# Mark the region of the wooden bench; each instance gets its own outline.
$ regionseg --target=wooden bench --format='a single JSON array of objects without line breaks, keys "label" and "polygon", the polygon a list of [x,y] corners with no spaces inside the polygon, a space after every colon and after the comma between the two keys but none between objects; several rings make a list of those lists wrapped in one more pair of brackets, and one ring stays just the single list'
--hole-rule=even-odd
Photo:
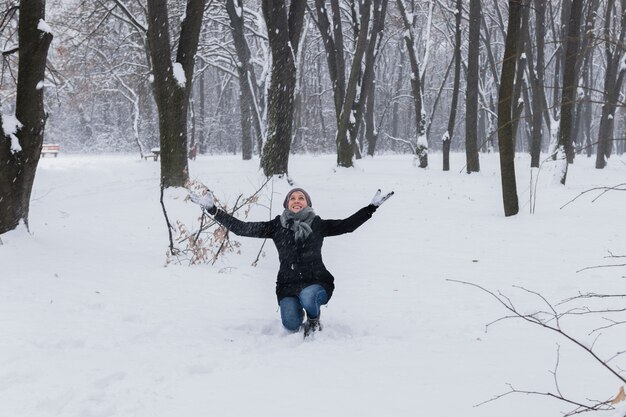
[{"label": "wooden bench", "polygon": [[41,153],[41,157],[45,157],[46,154],[53,154],[55,158],[56,158],[60,150],[60,145],[58,144],[43,144],[42,146]]},{"label": "wooden bench", "polygon": [[155,161],[157,161],[159,157],[160,153],[160,148],[152,148],[151,150],[151,154],[148,154],[144,155],[144,159],[146,159],[146,160],[151,158]]}]

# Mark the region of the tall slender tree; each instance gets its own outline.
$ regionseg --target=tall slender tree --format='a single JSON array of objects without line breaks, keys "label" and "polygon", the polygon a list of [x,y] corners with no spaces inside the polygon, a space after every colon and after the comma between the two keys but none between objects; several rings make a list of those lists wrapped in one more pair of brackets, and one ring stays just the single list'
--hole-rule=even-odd
[{"label": "tall slender tree", "polygon": [[579,37],[583,5],[583,0],[573,0],[571,4],[570,17],[566,42],[562,93],[561,100],[561,117],[558,146],[560,152],[564,158],[560,182],[565,185],[567,176],[568,166],[573,157],[573,140],[574,136],[573,131],[574,127],[573,123],[577,94],[578,81],[577,60],[580,41]]},{"label": "tall slender tree", "polygon": [[268,123],[266,139],[263,149],[261,160],[261,166],[266,176],[287,174],[289,155],[292,138],[293,115],[294,105],[294,94],[296,83],[296,72],[295,59],[298,49],[306,5],[306,1],[292,1],[289,10],[284,0],[262,0],[262,7],[267,29],[268,37],[272,55],[271,81],[268,93]]},{"label": "tall slender tree", "polygon": [[469,21],[469,35],[468,58],[466,98],[466,168],[468,173],[480,171],[480,166],[478,150],[478,118],[479,72],[481,7],[481,0],[470,0]]},{"label": "tall slender tree", "polygon": [[[19,56],[15,113],[17,120],[15,124],[17,132],[1,132],[0,137],[0,234],[15,229],[22,221],[28,228],[29,218],[30,198],[44,137],[44,128],[47,116],[44,110],[44,90],[42,85],[48,52],[53,36],[45,22],[45,0],[21,0],[19,4],[18,35],[18,52]],[[0,116],[0,126],[6,127],[10,124]]]},{"label": "tall slender tree", "polygon": [[247,160],[252,158],[253,142],[262,143],[261,117],[256,100],[256,77],[251,60],[251,53],[244,32],[245,28],[244,21],[244,9],[243,0],[226,0],[226,8],[229,18],[231,31],[233,38],[238,60],[237,69],[239,80],[240,97],[239,101],[241,116],[242,144],[242,159]]},{"label": "tall slender tree", "polygon": [[398,8],[402,17],[404,28],[404,37],[411,67],[411,85],[415,114],[417,141],[415,149],[416,155],[419,161],[419,168],[426,168],[428,165],[428,144],[426,136],[426,115],[424,109],[423,87],[422,72],[415,48],[415,37],[413,33],[413,13],[408,13],[403,0],[397,0]]},{"label": "tall slender tree", "polygon": [[615,113],[619,96],[626,74],[626,68],[623,64],[624,51],[623,47],[626,35],[626,1],[621,1],[621,14],[619,33],[617,41],[612,35],[611,28],[613,19],[611,18],[613,10],[615,7],[615,0],[609,0],[606,7],[604,36],[605,40],[606,67],[604,87],[602,111],[598,133],[598,143],[596,157],[596,168],[601,169],[605,167],[612,151],[613,143]]},{"label": "tall slender tree", "polygon": [[[514,160],[515,153],[514,142],[513,115],[515,110],[513,101],[517,62],[519,58],[518,44],[521,33],[520,29],[522,16],[521,9],[523,0],[509,0],[509,20],[505,43],[505,48],[500,81],[498,108],[498,141],[500,153],[500,159],[502,190],[505,216],[511,216],[517,214],[519,210],[516,182]],[[518,78],[517,82],[522,82]]]},{"label": "tall slender tree", "polygon": [[161,186],[166,187],[183,187],[188,180],[187,145],[187,117],[195,57],[198,46],[204,8],[205,0],[187,0],[185,15],[181,28],[175,60],[173,60],[171,52],[167,0],[148,0],[148,42],[152,63],[154,80],[153,87],[159,115],[159,124],[161,159]]},{"label": "tall slender tree", "polygon": [[337,146],[337,162],[340,167],[352,167],[355,151],[360,152],[357,143],[359,129],[368,98],[368,94],[372,91],[374,82],[374,66],[384,27],[384,21],[388,0],[366,0],[361,3],[357,13],[355,3],[352,3],[352,15],[355,43],[352,61],[350,65],[348,78],[346,78],[346,52],[343,32],[342,13],[339,0],[331,0],[329,5],[333,16],[329,16],[328,9],[325,0],[316,0],[317,23],[326,53],[327,63],[333,91],[337,124],[336,142]]},{"label": "tall slender tree", "polygon": [[454,54],[455,66],[454,70],[453,93],[450,109],[450,115],[448,121],[448,126],[443,138],[443,170],[446,171],[450,170],[449,155],[455,126],[460,86],[462,52],[461,54],[462,29],[461,24],[462,20],[463,0],[456,0],[455,17],[455,31]]},{"label": "tall slender tree", "polygon": [[[531,167],[539,168],[541,148],[543,136],[543,120],[545,119],[549,132],[551,120],[550,114],[547,108],[547,104],[545,92],[545,7],[545,0],[533,0],[535,15],[535,42],[531,42],[530,26],[527,35],[527,45],[534,45],[534,48],[527,48],[526,51],[528,58],[528,68],[530,83],[532,90],[532,111],[531,134],[531,144],[530,148],[531,158]],[[536,51],[535,55],[532,51]]]}]

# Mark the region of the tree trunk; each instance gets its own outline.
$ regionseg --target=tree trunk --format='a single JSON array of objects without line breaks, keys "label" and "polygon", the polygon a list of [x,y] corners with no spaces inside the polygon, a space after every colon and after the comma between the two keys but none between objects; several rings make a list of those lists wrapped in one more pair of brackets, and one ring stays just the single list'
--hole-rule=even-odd
[{"label": "tree trunk", "polygon": [[368,45],[368,34],[371,17],[370,12],[372,6],[369,0],[362,4],[360,11],[361,15],[360,28],[349,77],[347,83],[346,90],[337,126],[336,145],[337,143],[337,164],[341,167],[352,167],[354,150],[352,142],[348,136],[350,126],[358,121],[354,106],[357,96],[357,86],[360,80],[361,64],[364,55]]},{"label": "tree trunk", "polygon": [[452,98],[447,130],[444,136],[443,143],[443,170],[448,172],[450,168],[449,159],[450,148],[455,126],[460,86],[460,80],[461,62],[462,58],[461,54],[462,42],[462,30],[461,26],[462,18],[463,0],[456,0],[455,27],[455,38],[454,55],[455,65]]},{"label": "tree trunk", "polygon": [[206,110],[205,87],[205,73],[206,72],[202,71],[199,76],[198,82],[199,98],[199,108],[197,118],[198,127],[197,131],[198,143],[198,153],[205,153],[206,139],[205,127],[206,125],[205,120]]},{"label": "tree trunk", "polygon": [[[148,0],[148,41],[152,59],[154,80],[153,87],[159,115],[159,125],[161,160],[161,187],[183,187],[188,179],[187,140],[187,115],[195,56],[198,45],[205,0],[187,0],[185,18],[181,24],[181,31],[175,64],[173,65],[170,45],[167,0]],[[181,68],[185,78],[183,81],[181,71],[176,68]]]},{"label": "tree trunk", "polygon": [[328,16],[326,4],[324,0],[316,0],[317,22],[320,33],[325,49],[328,68],[332,86],[335,108],[336,120],[339,120],[345,95],[345,64],[342,25],[340,9],[338,0],[331,0],[331,8],[333,15],[333,22],[332,27]]},{"label": "tree trunk", "polygon": [[622,0],[622,8],[621,25],[619,38],[616,43],[610,36],[611,13],[614,6],[614,0],[610,0],[607,5],[604,34],[606,41],[606,56],[607,64],[604,87],[602,112],[598,134],[598,141],[596,157],[596,168],[601,169],[605,167],[612,151],[614,131],[614,119],[619,97],[626,71],[622,64],[624,54],[620,46],[612,48],[612,44],[623,45],[626,32],[626,5]]},{"label": "tree trunk", "polygon": [[375,121],[375,107],[376,85],[375,83],[371,83],[370,90],[367,96],[365,118],[365,132],[366,138],[368,145],[368,149],[367,154],[370,156],[374,156],[376,146],[378,137],[378,130]]},{"label": "tree trunk", "polygon": [[565,186],[567,174],[567,167],[573,157],[572,145],[573,139],[573,121],[577,96],[578,74],[576,64],[579,47],[579,38],[583,0],[573,0],[571,7],[564,65],[563,84],[563,89],[561,105],[561,119],[558,145],[563,152],[567,160],[564,164],[560,182]]},{"label": "tree trunk", "polygon": [[255,100],[255,90],[257,83],[255,73],[251,61],[251,54],[244,33],[245,28],[244,23],[243,4],[243,0],[226,0],[226,9],[229,16],[230,27],[238,60],[237,71],[239,76],[240,102],[242,141],[242,160],[248,160],[252,158],[253,142],[253,138],[256,138],[255,143],[263,140],[259,137],[262,135],[260,117],[257,104]]},{"label": "tree trunk", "polygon": [[[532,90],[532,114],[530,154],[531,154],[531,167],[538,168],[540,163],[540,157],[543,135],[543,125],[542,120],[545,116],[549,131],[549,126],[550,119],[546,104],[544,80],[545,66],[544,52],[545,42],[545,4],[544,0],[534,0],[535,18],[536,63],[533,62],[532,48],[528,48],[528,65]],[[530,29],[527,34],[527,44],[532,45],[530,34]]]},{"label": "tree trunk", "polygon": [[[14,136],[5,137],[4,131],[0,137],[0,234],[15,229],[22,221],[28,228],[30,198],[43,141],[46,117],[43,101],[43,88],[38,84],[43,81],[48,50],[53,37],[51,33],[38,29],[38,23],[45,18],[45,0],[21,0],[19,8],[18,37],[19,56],[16,101],[16,117],[22,125]],[[0,118],[0,125],[7,121]]]},{"label": "tree trunk", "polygon": [[509,0],[509,20],[506,38],[499,93],[498,116],[498,141],[500,153],[500,161],[503,199],[505,216],[511,216],[517,214],[519,210],[516,183],[514,160],[515,155],[513,122],[512,118],[514,109],[513,99],[516,69],[519,53],[517,47],[519,43],[522,0]]},{"label": "tree trunk", "polygon": [[[360,16],[360,22],[356,22],[357,18],[356,10],[353,6],[351,13],[356,44],[349,76],[346,81],[345,74],[346,65],[342,29],[341,10],[338,0],[331,0],[332,22],[332,27],[324,0],[316,0],[317,23],[326,53],[327,62],[333,90],[337,125],[336,141],[337,145],[337,162],[340,167],[351,167],[353,163],[353,155],[360,159],[360,149],[357,143],[358,134],[371,85],[374,81],[374,62],[377,54],[377,50],[384,26],[384,19],[386,12],[387,0],[368,0],[362,3],[359,10]],[[362,62],[365,55],[365,63]]]},{"label": "tree trunk", "polygon": [[296,70],[294,57],[297,53],[305,8],[306,2],[292,2],[288,16],[287,7],[284,0],[263,0],[262,5],[272,56],[271,82],[268,92],[268,126],[267,137],[261,159],[261,166],[266,176],[281,175],[288,173],[288,162],[292,137],[294,93],[296,84]]},{"label": "tree trunk", "polygon": [[403,0],[397,0],[398,8],[402,17],[405,31],[404,35],[411,68],[411,87],[414,104],[417,141],[415,150],[419,163],[419,168],[426,168],[428,165],[428,144],[425,136],[426,126],[425,114],[423,107],[423,101],[421,72],[415,49],[415,42],[413,38],[412,27],[412,23],[409,19]]},{"label": "tree trunk", "polygon": [[[404,78],[405,54],[401,44],[397,46],[400,50],[400,63],[398,67],[398,74],[394,91],[394,95],[398,95],[401,90]],[[396,98],[393,103],[392,112],[392,137],[398,137],[399,115],[399,102]]]},{"label": "tree trunk", "polygon": [[478,149],[478,106],[479,64],[480,30],[481,0],[470,0],[470,20],[468,56],[467,82],[466,95],[466,161],[468,173],[480,171],[480,167]]},{"label": "tree trunk", "polygon": [[355,116],[355,122],[350,121],[350,125],[348,130],[350,141],[353,145],[355,157],[361,159],[360,150],[356,142],[368,97],[369,93],[375,89],[375,65],[384,31],[384,22],[387,8],[388,0],[374,0],[373,10],[371,10],[372,20],[369,38],[363,64],[362,64],[365,69],[362,73],[359,86],[360,93],[353,105],[353,109]]}]

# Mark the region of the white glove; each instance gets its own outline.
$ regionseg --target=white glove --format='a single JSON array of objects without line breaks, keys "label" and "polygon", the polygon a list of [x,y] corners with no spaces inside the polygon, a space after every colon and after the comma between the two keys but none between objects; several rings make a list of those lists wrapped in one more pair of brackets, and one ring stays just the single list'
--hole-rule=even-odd
[{"label": "white glove", "polygon": [[189,197],[192,202],[199,205],[203,209],[207,211],[211,211],[215,206],[215,202],[214,197],[211,191],[209,191],[203,195],[198,194],[193,191],[189,193]]},{"label": "white glove", "polygon": [[391,192],[386,194],[387,195],[382,195],[381,191],[382,190],[378,189],[371,202],[371,204],[377,207],[381,206],[383,203],[393,195],[395,194],[392,190]]}]

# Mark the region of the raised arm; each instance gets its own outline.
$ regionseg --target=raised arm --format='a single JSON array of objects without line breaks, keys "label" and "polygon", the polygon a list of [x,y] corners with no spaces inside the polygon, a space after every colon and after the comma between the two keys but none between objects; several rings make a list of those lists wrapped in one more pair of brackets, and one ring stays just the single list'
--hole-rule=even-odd
[{"label": "raised arm", "polygon": [[377,209],[381,205],[395,193],[393,191],[384,195],[382,194],[380,189],[378,189],[369,205],[361,209],[348,218],[340,220],[322,220],[322,233],[326,236],[334,236],[352,232],[372,217],[373,214]]},{"label": "raised arm", "polygon": [[207,213],[214,217],[215,220],[234,233],[240,236],[263,238],[271,238],[275,230],[275,222],[271,221],[263,222],[244,222],[221,210],[216,207],[214,201],[214,197],[210,191],[204,195],[200,195],[193,192],[189,195],[191,201],[199,205]]},{"label": "raised arm", "polygon": [[321,229],[324,236],[335,236],[352,232],[372,217],[372,214],[376,211],[377,207],[371,204],[366,206],[347,218],[339,220],[322,220]]},{"label": "raised arm", "polygon": [[214,209],[216,210],[213,215],[215,220],[234,233],[240,236],[263,238],[271,238],[274,234],[276,222],[272,221],[260,222],[244,222],[219,209]]}]

